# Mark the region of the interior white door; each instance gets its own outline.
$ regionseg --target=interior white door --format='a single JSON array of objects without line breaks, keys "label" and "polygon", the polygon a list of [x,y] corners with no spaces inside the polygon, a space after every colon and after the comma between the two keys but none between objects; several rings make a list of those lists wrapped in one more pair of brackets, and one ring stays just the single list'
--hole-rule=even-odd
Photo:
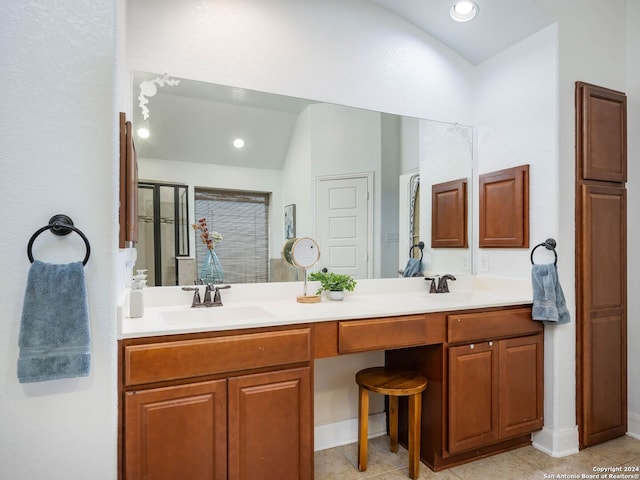
[{"label": "interior white door", "polygon": [[355,278],[370,278],[372,273],[371,258],[369,253],[372,234],[371,203],[369,192],[371,180],[370,174],[364,176],[319,178],[317,182],[317,200],[318,242],[321,254],[318,265],[320,269],[326,268],[331,272],[348,274]]}]

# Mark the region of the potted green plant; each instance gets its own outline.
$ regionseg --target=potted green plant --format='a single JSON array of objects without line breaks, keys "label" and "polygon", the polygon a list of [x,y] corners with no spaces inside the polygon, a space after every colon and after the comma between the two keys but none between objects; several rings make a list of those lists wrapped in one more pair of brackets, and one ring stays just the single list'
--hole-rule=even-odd
[{"label": "potted green plant", "polygon": [[320,282],[320,287],[315,294],[319,294],[326,290],[327,296],[332,300],[343,300],[345,291],[353,291],[357,283],[349,274],[338,274],[331,272],[325,272],[319,271],[317,272],[313,272],[308,276],[309,280],[318,281]]}]

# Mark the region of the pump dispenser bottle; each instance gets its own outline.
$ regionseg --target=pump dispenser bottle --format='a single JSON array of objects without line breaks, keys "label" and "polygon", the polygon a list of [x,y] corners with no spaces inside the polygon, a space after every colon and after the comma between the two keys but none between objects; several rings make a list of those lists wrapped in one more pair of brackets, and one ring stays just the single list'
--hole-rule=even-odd
[{"label": "pump dispenser bottle", "polygon": [[129,307],[129,316],[132,318],[138,318],[144,316],[144,300],[143,289],[146,284],[147,275],[145,274],[146,270],[137,270],[137,274],[133,276],[133,280],[130,294]]}]

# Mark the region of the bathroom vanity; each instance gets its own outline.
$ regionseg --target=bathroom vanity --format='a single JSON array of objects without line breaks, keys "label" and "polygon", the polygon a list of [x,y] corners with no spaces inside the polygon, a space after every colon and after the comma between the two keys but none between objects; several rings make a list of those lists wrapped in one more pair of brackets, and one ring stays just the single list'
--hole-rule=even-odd
[{"label": "bathroom vanity", "polygon": [[[529,294],[506,295],[477,290],[431,295],[416,289],[425,287],[415,280],[403,284],[401,292],[368,294],[366,285],[342,302],[323,301],[315,305],[296,304],[295,299],[238,304],[212,309],[190,309],[172,306],[154,308],[142,319],[121,319],[120,362],[120,438],[121,478],[128,480],[161,477],[252,479],[313,479],[313,360],[384,349],[387,364],[421,370],[430,381],[423,398],[421,460],[435,471],[530,443],[530,433],[543,426],[543,323],[531,321]],[[406,442],[406,405],[400,404],[400,438]],[[223,322],[225,308],[234,322]],[[175,311],[183,312],[183,325]],[[206,315],[216,319],[207,325]]]}]

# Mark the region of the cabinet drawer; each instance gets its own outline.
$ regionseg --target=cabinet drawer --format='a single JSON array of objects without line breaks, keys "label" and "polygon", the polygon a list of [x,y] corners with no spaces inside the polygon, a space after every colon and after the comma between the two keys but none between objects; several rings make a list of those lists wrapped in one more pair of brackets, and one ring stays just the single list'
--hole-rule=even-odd
[{"label": "cabinet drawer", "polygon": [[448,343],[454,343],[478,341],[519,336],[537,333],[543,331],[543,323],[531,320],[531,308],[521,308],[489,312],[448,315]]},{"label": "cabinet drawer", "polygon": [[229,372],[291,364],[311,361],[311,337],[309,328],[292,330],[228,336],[204,339],[156,343],[142,345],[126,346],[124,350],[124,385],[134,385]]},{"label": "cabinet drawer", "polygon": [[340,354],[405,347],[427,344],[427,319],[423,316],[404,317],[338,322],[338,349]]}]

